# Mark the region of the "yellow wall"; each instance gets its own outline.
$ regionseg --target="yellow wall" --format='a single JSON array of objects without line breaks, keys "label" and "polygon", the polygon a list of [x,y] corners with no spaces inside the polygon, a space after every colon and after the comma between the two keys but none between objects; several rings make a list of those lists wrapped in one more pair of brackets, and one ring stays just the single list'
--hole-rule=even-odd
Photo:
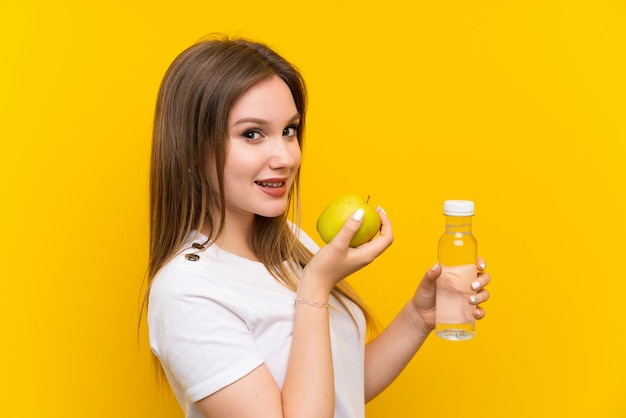
[{"label": "yellow wall", "polygon": [[0,417],[181,417],[174,401],[154,388],[144,328],[137,342],[138,294],[147,256],[147,168],[154,97],[164,70],[178,52],[210,31],[247,35],[274,45],[303,70],[311,91],[309,127],[304,164],[304,226],[313,233],[315,220],[327,200],[346,192],[368,194],[392,216],[397,239],[386,255],[351,280],[385,323],[409,297],[422,273],[436,261],[436,241],[442,229],[441,201],[450,197],[476,200],[475,232],[494,279],[487,318],[479,324],[478,337],[466,343],[449,343],[432,338],[395,384],[368,406],[368,417],[626,417],[626,344],[623,334],[626,279],[621,263],[626,247],[625,6],[623,1],[408,1],[224,2],[190,1],[0,1],[0,259]]}]

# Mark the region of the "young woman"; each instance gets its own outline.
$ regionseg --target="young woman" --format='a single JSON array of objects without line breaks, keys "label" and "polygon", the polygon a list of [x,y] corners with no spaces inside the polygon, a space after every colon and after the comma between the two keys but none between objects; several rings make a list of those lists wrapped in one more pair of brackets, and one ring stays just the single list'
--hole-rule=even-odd
[{"label": "young woman", "polygon": [[[438,265],[427,271],[416,292],[387,328],[366,345],[366,324],[369,318],[363,303],[342,280],[370,263],[391,245],[393,237],[390,219],[380,207],[381,231],[375,239],[355,249],[347,244],[361,224],[363,213],[357,210],[333,241],[320,248],[298,226],[299,172],[306,114],[306,89],[300,73],[270,48],[256,42],[227,38],[202,41],[181,53],[168,69],[159,92],[155,117],[151,173],[151,219],[148,317],[150,345],[187,417],[332,417],[343,418],[364,417],[364,404],[385,389],[401,372],[434,328],[435,281],[443,269]],[[480,273],[470,303],[476,305],[488,299],[488,273]],[[485,312],[477,305],[474,315],[480,320]]]}]

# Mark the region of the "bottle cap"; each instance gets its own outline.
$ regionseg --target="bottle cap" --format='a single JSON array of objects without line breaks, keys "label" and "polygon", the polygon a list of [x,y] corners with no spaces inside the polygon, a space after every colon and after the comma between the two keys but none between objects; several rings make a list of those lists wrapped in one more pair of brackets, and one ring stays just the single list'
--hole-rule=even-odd
[{"label": "bottle cap", "polygon": [[474,202],[466,200],[448,200],[444,202],[444,215],[451,216],[474,216]]}]

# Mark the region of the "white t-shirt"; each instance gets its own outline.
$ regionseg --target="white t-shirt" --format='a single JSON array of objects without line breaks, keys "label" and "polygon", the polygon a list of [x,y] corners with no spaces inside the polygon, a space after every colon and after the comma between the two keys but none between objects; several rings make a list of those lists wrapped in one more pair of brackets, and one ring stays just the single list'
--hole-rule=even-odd
[{"label": "white t-shirt", "polygon": [[[276,281],[262,264],[224,251],[214,244],[203,250],[190,249],[177,256],[163,267],[153,281],[150,291],[148,310],[149,337],[152,350],[160,360],[174,393],[188,418],[203,418],[194,403],[241,378],[265,362],[280,388],[284,382],[292,336],[295,293]],[[350,315],[331,296],[330,305],[330,326],[335,385],[335,418],[364,418],[364,353],[365,321],[362,312],[352,303],[348,302],[353,314],[357,319],[358,329]],[[316,252],[320,248],[303,231],[299,231],[299,238],[311,251]],[[198,261],[190,261],[184,257],[191,253],[199,255]],[[197,242],[203,242],[207,237],[200,236]]]}]

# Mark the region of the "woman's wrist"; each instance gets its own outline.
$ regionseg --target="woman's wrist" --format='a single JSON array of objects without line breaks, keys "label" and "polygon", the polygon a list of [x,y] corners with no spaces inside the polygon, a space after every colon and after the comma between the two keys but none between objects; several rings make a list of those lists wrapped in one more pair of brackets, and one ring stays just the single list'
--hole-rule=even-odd
[{"label": "woman's wrist", "polygon": [[324,304],[328,303],[330,293],[332,292],[332,288],[321,280],[305,270],[300,279],[296,293],[296,297],[303,300],[312,301],[320,304]]},{"label": "woman's wrist", "polygon": [[[427,337],[434,329],[425,318],[428,314],[421,312],[416,306],[412,300],[405,304],[403,309],[412,327],[417,330],[417,332],[425,337]],[[434,312],[430,313],[434,316]]]}]

